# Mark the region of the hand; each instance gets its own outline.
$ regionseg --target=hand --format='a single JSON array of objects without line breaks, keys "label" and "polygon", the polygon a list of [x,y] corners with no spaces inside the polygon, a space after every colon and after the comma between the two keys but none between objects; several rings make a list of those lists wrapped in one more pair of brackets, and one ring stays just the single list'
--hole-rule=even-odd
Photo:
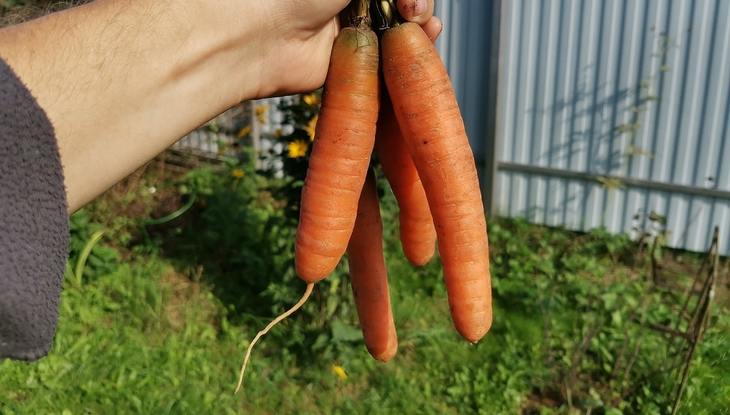
[{"label": "hand", "polygon": [[[182,136],[229,108],[245,100],[283,94],[310,91],[322,86],[326,77],[332,44],[338,29],[335,16],[348,5],[349,0],[193,0],[183,2],[141,0],[96,0],[75,8],[16,26],[0,29],[0,55],[15,71],[34,95],[54,126],[64,171],[69,210],[73,212],[171,145]],[[441,22],[433,16],[433,0],[398,0],[399,10],[406,19],[421,24],[432,39],[441,31]]]},{"label": "hand", "polygon": [[[284,0],[276,2],[268,2],[268,23],[262,32],[269,40],[262,39],[263,53],[262,77],[256,97],[261,97],[310,91],[323,86],[327,72],[332,44],[338,32],[337,14],[347,6],[350,0]],[[433,16],[434,0],[398,0],[398,8],[400,13],[406,20],[420,24],[431,39],[436,40],[442,29],[442,23],[438,18]]]}]

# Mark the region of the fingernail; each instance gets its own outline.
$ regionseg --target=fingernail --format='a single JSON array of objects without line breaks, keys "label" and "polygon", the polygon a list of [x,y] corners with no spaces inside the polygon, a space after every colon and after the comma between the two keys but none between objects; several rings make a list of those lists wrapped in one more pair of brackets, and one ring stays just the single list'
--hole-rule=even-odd
[{"label": "fingernail", "polygon": [[399,10],[403,15],[403,17],[407,19],[411,19],[419,16],[425,12],[427,7],[426,0],[411,0],[406,2],[399,2]]},{"label": "fingernail", "polygon": [[413,8],[413,12],[412,16],[414,17],[419,16],[425,12],[426,10],[427,5],[426,4],[426,0],[415,0],[414,3]]}]

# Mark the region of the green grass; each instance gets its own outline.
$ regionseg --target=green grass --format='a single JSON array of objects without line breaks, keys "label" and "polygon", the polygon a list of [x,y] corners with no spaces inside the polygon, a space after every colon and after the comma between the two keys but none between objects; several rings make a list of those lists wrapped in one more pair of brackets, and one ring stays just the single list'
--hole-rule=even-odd
[{"label": "green grass", "polygon": [[[81,413],[107,413],[111,409],[118,413],[234,413],[242,409],[249,413],[365,413],[455,413],[448,405],[451,395],[459,395],[474,373],[464,369],[468,362],[484,365],[484,353],[493,354],[498,343],[493,338],[475,348],[459,340],[449,327],[445,303],[420,295],[399,304],[397,315],[407,328],[402,329],[401,356],[389,365],[374,363],[356,340],[350,343],[342,358],[330,361],[297,357],[264,340],[256,351],[243,394],[233,397],[232,390],[243,347],[258,326],[245,327],[233,325],[226,320],[224,308],[210,290],[180,276],[162,260],[152,257],[123,265],[115,272],[97,279],[81,288],[68,287],[64,292],[60,326],[55,346],[49,357],[36,364],[5,362],[0,365],[0,384],[6,394],[0,400],[3,414],[60,412]],[[331,364],[343,365],[349,378],[343,382],[331,372]],[[435,378],[424,384],[424,372],[434,372]],[[283,332],[299,322],[294,320],[276,330]]]},{"label": "green grass", "polygon": [[[255,349],[242,394],[232,394],[245,345],[268,320],[295,301],[304,287],[293,274],[291,253],[292,223],[280,215],[262,190],[265,183],[253,176],[237,183],[196,171],[186,182],[203,199],[191,213],[169,225],[139,234],[133,220],[120,222],[118,214],[89,209],[73,218],[72,258],[76,258],[92,233],[104,227],[110,235],[92,250],[81,285],[69,279],[63,292],[59,330],[50,356],[33,364],[7,361],[0,363],[0,414],[214,413],[295,414],[459,414],[570,413],[561,390],[577,345],[593,323],[600,322],[598,334],[591,340],[573,383],[573,405],[581,413],[664,413],[667,404],[663,387],[666,378],[650,369],[662,364],[661,341],[649,335],[629,380],[644,386],[624,399],[610,400],[617,381],[608,376],[622,340],[637,333],[626,317],[631,306],[646,294],[639,265],[624,259],[634,248],[628,240],[603,234],[581,235],[508,221],[496,221],[491,227],[496,320],[491,334],[475,347],[460,339],[451,326],[439,263],[415,270],[403,259],[395,231],[393,198],[387,191],[383,209],[387,228],[386,247],[400,347],[398,357],[388,365],[372,361],[362,343],[343,265],[326,282],[319,284],[312,299],[297,316],[277,327]],[[730,360],[728,356],[730,317],[720,308],[693,367],[683,414],[721,414],[730,406]],[[341,379],[331,370],[335,364],[344,368],[348,379]],[[665,309],[657,307],[648,314],[664,318]]]}]

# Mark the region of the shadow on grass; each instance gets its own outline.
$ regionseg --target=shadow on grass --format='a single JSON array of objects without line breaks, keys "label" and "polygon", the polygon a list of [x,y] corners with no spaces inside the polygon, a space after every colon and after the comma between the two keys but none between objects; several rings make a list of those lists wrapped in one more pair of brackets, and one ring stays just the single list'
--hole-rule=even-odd
[{"label": "shadow on grass", "polygon": [[274,311],[275,300],[288,297],[288,289],[282,284],[293,276],[293,242],[294,228],[265,201],[259,196],[253,196],[243,189],[232,188],[219,190],[200,200],[194,208],[184,216],[164,225],[147,227],[147,235],[160,249],[161,255],[172,262],[181,271],[191,278],[207,285],[226,308],[229,319],[235,322],[247,316],[262,319],[269,318]]}]

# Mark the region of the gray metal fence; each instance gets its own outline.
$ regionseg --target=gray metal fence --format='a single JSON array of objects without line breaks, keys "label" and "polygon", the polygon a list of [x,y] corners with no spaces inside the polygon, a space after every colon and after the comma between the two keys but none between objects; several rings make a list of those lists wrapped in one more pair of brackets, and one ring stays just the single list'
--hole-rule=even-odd
[{"label": "gray metal fence", "polygon": [[283,124],[283,116],[278,109],[280,104],[285,98],[270,98],[260,100],[245,102],[224,113],[200,128],[193,131],[181,139],[172,146],[172,150],[214,159],[224,159],[228,157],[235,157],[238,153],[238,146],[245,144],[251,145],[260,153],[268,150],[275,144],[273,138],[279,129],[286,128]]},{"label": "gray metal fence", "polygon": [[[666,231],[669,246],[699,251],[706,251],[714,225],[721,228],[720,251],[730,254],[730,24],[730,1],[723,0],[517,0],[502,2],[500,17],[500,54],[496,139],[486,143],[495,156],[495,168],[485,176],[495,184],[492,208],[495,213],[578,230],[604,227],[613,232]],[[453,1],[476,6],[477,2]]]},{"label": "gray metal fence", "polygon": [[[444,20],[445,30],[437,45],[452,78],[477,159],[482,168],[485,199],[491,214],[525,218],[535,223],[581,230],[603,227],[612,232],[634,234],[666,232],[669,246],[705,252],[713,226],[720,226],[720,253],[730,255],[730,0],[437,0],[436,14]],[[278,100],[264,100],[255,105],[267,105],[270,111],[256,134],[264,137],[280,127],[280,115],[275,110]]]}]

